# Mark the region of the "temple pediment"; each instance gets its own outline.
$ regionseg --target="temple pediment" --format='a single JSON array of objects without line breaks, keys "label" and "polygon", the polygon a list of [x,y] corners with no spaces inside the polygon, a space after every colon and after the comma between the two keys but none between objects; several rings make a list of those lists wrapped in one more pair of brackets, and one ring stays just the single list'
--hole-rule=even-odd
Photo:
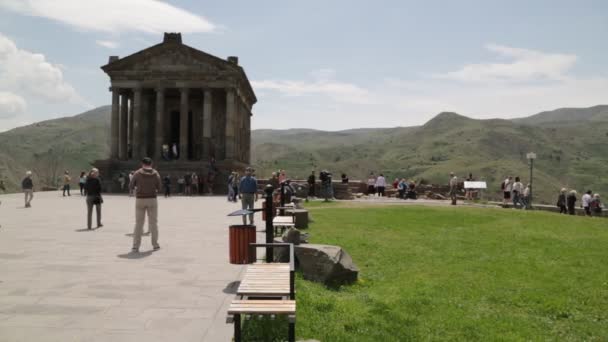
[{"label": "temple pediment", "polygon": [[162,43],[115,61],[113,61],[101,68],[109,74],[127,71],[131,72],[136,71],[164,71],[168,73],[172,71],[183,71],[211,73],[239,72],[239,67],[227,61],[187,46],[182,44]]}]

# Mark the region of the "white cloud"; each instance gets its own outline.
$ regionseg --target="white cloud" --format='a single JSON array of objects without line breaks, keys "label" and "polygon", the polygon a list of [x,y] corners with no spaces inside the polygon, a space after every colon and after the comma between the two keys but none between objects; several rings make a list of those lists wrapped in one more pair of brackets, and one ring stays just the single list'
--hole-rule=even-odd
[{"label": "white cloud", "polygon": [[22,97],[10,92],[0,91],[0,119],[12,118],[24,112],[26,108],[26,101]]},{"label": "white cloud", "polygon": [[161,1],[155,0],[82,0],[78,1],[70,0],[0,0],[0,6],[25,15],[48,18],[84,30],[120,33],[128,31],[136,31],[150,33],[157,33],[173,31],[189,33],[196,32],[210,32],[215,30],[216,26],[205,18]]},{"label": "white cloud", "polygon": [[334,80],[335,71],[332,69],[321,69],[311,72],[311,76],[315,79],[310,81],[302,80],[264,80],[251,82],[256,91],[272,90],[288,96],[320,96],[327,97],[335,101],[343,103],[370,104],[372,101],[369,91],[354,84]]},{"label": "white cloud", "polygon": [[436,76],[440,78],[450,79],[468,82],[501,81],[521,81],[544,80],[562,80],[565,74],[577,62],[577,56],[570,54],[546,53],[539,51],[510,47],[494,44],[489,44],[485,47],[490,51],[494,52],[503,57],[510,59],[508,63],[482,63],[465,65],[461,69]]},{"label": "white cloud", "polygon": [[[253,82],[255,90],[264,92],[254,110],[257,114],[254,123],[255,128],[271,127],[275,128],[306,127],[334,130],[361,127],[387,127],[421,125],[441,111],[453,111],[475,118],[509,118],[532,115],[541,111],[565,107],[587,107],[599,104],[606,104],[606,90],[608,86],[608,77],[599,75],[592,78],[575,76],[571,71],[578,58],[574,55],[552,53],[488,44],[487,48],[509,59],[508,63],[486,63],[470,64],[456,71],[441,75],[435,74],[419,79],[400,79],[393,77],[378,81],[369,80],[364,84],[336,80],[334,69],[317,70],[311,73],[313,81],[293,80],[266,80]],[[291,118],[306,118],[296,123],[291,120],[285,120],[287,112]],[[276,95],[289,95],[289,99]]]},{"label": "white cloud", "polygon": [[33,53],[26,50],[19,49],[14,42],[4,35],[0,34],[0,91],[9,91],[23,97],[28,95],[54,102],[61,102],[65,101],[76,104],[84,104],[84,100],[80,97],[72,86],[64,80],[62,71],[59,67],[48,62],[43,54]]},{"label": "white cloud", "polygon": [[106,48],[113,49],[117,48],[119,45],[118,43],[114,41],[102,40],[97,40],[96,43],[98,45]]}]

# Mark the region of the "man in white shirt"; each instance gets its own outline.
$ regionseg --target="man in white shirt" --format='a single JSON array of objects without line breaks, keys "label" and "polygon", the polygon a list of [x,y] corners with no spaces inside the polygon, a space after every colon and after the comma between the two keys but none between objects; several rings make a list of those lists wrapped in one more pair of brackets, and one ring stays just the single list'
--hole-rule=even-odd
[{"label": "man in white shirt", "polygon": [[589,190],[581,197],[582,205],[582,206],[585,212],[585,215],[590,216],[591,216],[590,205],[590,203],[592,199],[592,192],[593,191]]},{"label": "man in white shirt", "polygon": [[503,203],[504,205],[508,204],[508,203],[511,198],[511,196],[513,181],[511,176],[509,176],[503,181],[502,185],[503,191]]},{"label": "man in white shirt", "polygon": [[512,197],[514,208],[516,208],[521,205],[523,209],[522,197],[523,189],[523,185],[520,181],[520,177],[515,177],[515,181],[512,185]]},{"label": "man in white shirt", "polygon": [[385,193],[386,183],[385,176],[384,178],[383,174],[380,174],[376,180],[375,186],[379,197],[383,197]]}]

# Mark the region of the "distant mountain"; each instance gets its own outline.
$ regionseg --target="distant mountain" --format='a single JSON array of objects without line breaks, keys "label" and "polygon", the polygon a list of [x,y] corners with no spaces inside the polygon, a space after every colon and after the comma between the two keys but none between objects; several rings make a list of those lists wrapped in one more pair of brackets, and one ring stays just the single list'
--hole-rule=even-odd
[{"label": "distant mountain", "polygon": [[90,162],[108,155],[109,149],[109,132],[110,106],[103,106],[75,116],[44,121],[10,130],[0,134],[0,176],[5,182],[11,191],[17,190],[18,185],[26,170],[32,170],[40,182],[49,185],[55,185],[56,181],[66,168],[73,173],[90,168]]},{"label": "distant mountain", "polygon": [[[252,135],[252,162],[256,167],[259,176],[266,177],[273,171],[283,167],[291,178],[305,178],[312,169],[328,169],[338,177],[343,171],[352,179],[365,179],[369,172],[384,173],[387,178],[404,177],[436,183],[446,183],[449,171],[464,176],[470,172],[477,178],[488,181],[487,198],[499,196],[499,184],[506,175],[519,175],[527,183],[529,170],[526,152],[536,151],[534,179],[536,197],[552,204],[557,188],[570,187],[580,190],[589,188],[608,195],[608,122],[605,118],[608,112],[608,105],[580,109],[559,109],[516,120],[477,120],[455,113],[443,112],[419,127],[367,128],[331,132],[309,129],[269,130],[253,130]],[[0,176],[9,186],[11,190],[15,190],[25,170],[32,169],[42,182],[51,184],[65,168],[75,173],[89,168],[90,161],[106,158],[109,152],[109,131],[110,107],[104,106],[76,116],[46,121],[0,133]]]},{"label": "distant mountain", "polygon": [[599,105],[594,107],[584,108],[563,108],[551,111],[542,112],[525,118],[516,119],[512,120],[517,123],[532,125],[557,125],[581,122],[581,121],[586,122],[590,121],[593,122],[604,122],[608,121],[608,105]]}]

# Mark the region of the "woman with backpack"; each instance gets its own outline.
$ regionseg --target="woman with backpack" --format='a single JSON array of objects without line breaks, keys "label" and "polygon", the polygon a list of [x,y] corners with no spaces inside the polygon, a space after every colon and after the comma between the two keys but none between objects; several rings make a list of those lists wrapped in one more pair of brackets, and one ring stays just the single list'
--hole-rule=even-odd
[{"label": "woman with backpack", "polygon": [[599,194],[594,194],[592,199],[590,203],[590,209],[593,215],[596,216],[601,216],[602,214],[603,205],[601,202]]}]

